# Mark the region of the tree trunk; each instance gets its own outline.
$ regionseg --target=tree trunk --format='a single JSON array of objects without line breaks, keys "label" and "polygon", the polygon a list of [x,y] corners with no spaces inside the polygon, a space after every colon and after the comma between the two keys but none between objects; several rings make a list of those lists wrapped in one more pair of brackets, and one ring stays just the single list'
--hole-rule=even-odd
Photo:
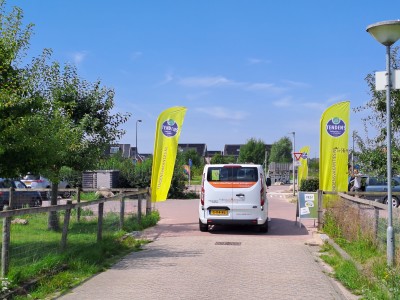
[{"label": "tree trunk", "polygon": [[[60,229],[59,222],[58,214],[57,211],[51,211],[49,212],[48,223],[48,230],[57,231]],[[57,204],[58,184],[52,184],[51,189],[51,205],[57,205]]]}]

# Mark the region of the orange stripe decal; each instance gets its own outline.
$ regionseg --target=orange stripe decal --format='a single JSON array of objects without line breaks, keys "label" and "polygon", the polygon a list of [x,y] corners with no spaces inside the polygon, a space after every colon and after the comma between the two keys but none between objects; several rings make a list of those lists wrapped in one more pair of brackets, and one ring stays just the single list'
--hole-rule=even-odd
[{"label": "orange stripe decal", "polygon": [[249,188],[256,184],[258,182],[221,182],[216,181],[212,182],[209,182],[213,187],[218,188]]}]

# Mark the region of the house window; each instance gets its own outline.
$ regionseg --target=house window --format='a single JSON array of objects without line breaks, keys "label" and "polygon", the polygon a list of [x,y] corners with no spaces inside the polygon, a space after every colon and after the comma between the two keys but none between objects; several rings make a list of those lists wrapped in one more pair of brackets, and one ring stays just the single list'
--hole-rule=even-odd
[{"label": "house window", "polygon": [[120,149],[118,148],[120,147],[110,147],[110,154],[114,154],[118,153]]}]

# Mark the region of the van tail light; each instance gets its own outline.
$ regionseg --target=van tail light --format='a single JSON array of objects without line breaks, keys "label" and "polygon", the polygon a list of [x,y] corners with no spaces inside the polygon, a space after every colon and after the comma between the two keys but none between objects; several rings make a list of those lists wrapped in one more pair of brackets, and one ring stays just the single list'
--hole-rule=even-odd
[{"label": "van tail light", "polygon": [[204,177],[205,175],[203,174],[201,189],[201,193],[200,197],[201,205],[204,205],[204,195],[205,191],[204,186]]},{"label": "van tail light", "polygon": [[260,172],[261,187],[260,194],[260,205],[263,206],[264,206],[265,202],[266,194],[264,188],[264,181],[263,176]]}]

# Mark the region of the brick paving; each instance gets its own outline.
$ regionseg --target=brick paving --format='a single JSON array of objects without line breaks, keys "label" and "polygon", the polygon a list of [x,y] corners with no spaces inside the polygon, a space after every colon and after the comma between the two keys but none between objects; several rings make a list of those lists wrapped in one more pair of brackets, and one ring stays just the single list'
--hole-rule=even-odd
[{"label": "brick paving", "polygon": [[219,227],[205,233],[198,230],[197,200],[170,200],[157,204],[156,208],[160,211],[162,219],[156,227],[146,230],[144,236],[154,241],[145,246],[143,251],[130,254],[117,263],[110,269],[95,276],[65,295],[60,299],[197,299],[201,298],[232,299],[354,299],[349,294],[340,289],[337,284],[326,274],[316,255],[318,240],[312,220],[305,220],[301,228],[295,224],[295,206],[279,193],[270,193],[270,231],[265,235],[252,228],[230,227]]}]

